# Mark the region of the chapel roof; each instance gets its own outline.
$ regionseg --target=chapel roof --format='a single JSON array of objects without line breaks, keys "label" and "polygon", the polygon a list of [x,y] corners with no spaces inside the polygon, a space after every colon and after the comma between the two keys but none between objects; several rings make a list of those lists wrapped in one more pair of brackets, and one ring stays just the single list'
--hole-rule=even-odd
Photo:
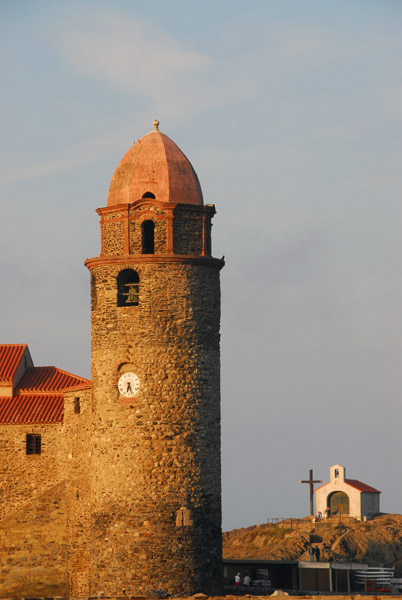
[{"label": "chapel roof", "polygon": [[[362,492],[371,493],[380,493],[382,492],[378,490],[373,487],[366,484],[355,479],[346,479],[345,477],[344,482],[345,483],[358,490]],[[316,491],[328,485],[332,482],[328,482],[318,487],[313,491]]]},{"label": "chapel roof", "polygon": [[352,479],[345,479],[345,483],[347,483],[356,489],[357,489],[362,492],[375,493],[381,493],[380,491],[358,480]]},{"label": "chapel roof", "polygon": [[151,198],[168,203],[182,203],[194,205],[203,205],[203,198],[200,184],[197,176],[190,162],[176,144],[167,136],[159,131],[159,122],[154,120],[154,129],[136,142],[128,151],[119,163],[111,181],[108,197],[108,206],[131,203],[144,198]]}]

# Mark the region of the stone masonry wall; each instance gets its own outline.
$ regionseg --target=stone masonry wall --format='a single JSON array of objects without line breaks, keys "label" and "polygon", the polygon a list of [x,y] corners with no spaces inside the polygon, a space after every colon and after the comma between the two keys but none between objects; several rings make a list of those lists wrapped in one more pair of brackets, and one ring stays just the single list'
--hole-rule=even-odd
[{"label": "stone masonry wall", "polygon": [[0,521],[0,597],[7,597],[68,596],[68,591],[65,487],[63,482],[55,486],[7,519]]},{"label": "stone masonry wall", "polygon": [[[154,223],[155,227],[154,232],[155,254],[163,253],[167,253],[167,224],[166,219],[155,218],[150,218]],[[130,221],[130,252],[134,254],[142,254],[142,236],[141,223],[138,221]]]},{"label": "stone masonry wall", "polygon": [[[173,250],[174,254],[199,256],[203,254],[210,255],[211,251],[211,215],[210,211],[205,214],[197,208],[180,206],[175,208],[173,221],[169,222],[167,210],[147,203],[134,207],[124,215],[119,211],[103,214],[102,221],[102,253],[106,256],[115,256],[122,255],[124,251],[124,220],[128,218],[129,243],[129,252],[134,255],[142,253],[142,231],[141,227],[144,220],[151,220],[154,224],[154,254],[165,254],[168,250],[168,227],[172,227]],[[206,219],[204,232],[204,218]]]},{"label": "stone masonry wall", "polygon": [[[64,454],[64,439],[61,424],[27,424],[19,425],[14,424],[10,425],[0,425],[0,523],[52,488],[56,484],[64,481],[62,462]],[[26,434],[41,434],[41,454],[26,455]]]},{"label": "stone masonry wall", "polygon": [[[220,365],[219,334],[220,312],[219,265],[215,263],[155,262],[152,256],[147,261],[135,262],[135,258],[112,265],[99,265],[92,268],[93,286],[97,299],[92,315],[92,350],[94,406],[94,427],[92,437],[92,490],[90,594],[112,596],[116,594],[143,595],[160,588],[174,594],[219,590],[221,574],[221,484],[220,461]],[[124,268],[136,269],[140,278],[140,306],[118,307],[116,283],[118,272]],[[141,380],[139,395],[130,400],[119,396],[117,382],[122,368],[134,371]]]},{"label": "stone masonry wall", "polygon": [[122,253],[124,244],[123,231],[123,222],[120,220],[111,220],[103,222],[103,253],[106,255],[117,255]]},{"label": "stone masonry wall", "polygon": [[[63,469],[64,441],[62,424],[50,424],[46,425],[0,425],[0,491],[1,495],[0,510],[0,597],[10,596],[65,595],[68,591],[67,564],[67,519],[65,499],[65,474]],[[41,434],[42,452],[37,455],[26,455],[26,433]]]},{"label": "stone masonry wall", "polygon": [[203,221],[202,216],[192,217],[187,215],[182,217],[175,216],[173,223],[173,246],[175,254],[190,255],[201,255],[203,247]]},{"label": "stone masonry wall", "polygon": [[92,394],[91,389],[84,389],[64,394],[64,430],[66,441],[66,468],[67,480],[66,485],[68,536],[68,566],[70,595],[76,597],[87,597],[89,592],[88,576],[89,568],[89,555],[90,551],[89,542],[90,516],[90,448],[92,413]]}]

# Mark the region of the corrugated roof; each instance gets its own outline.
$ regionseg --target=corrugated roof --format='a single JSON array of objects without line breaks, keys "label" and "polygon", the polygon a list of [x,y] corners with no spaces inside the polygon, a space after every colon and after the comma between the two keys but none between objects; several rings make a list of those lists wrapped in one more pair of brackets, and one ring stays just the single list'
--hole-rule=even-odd
[{"label": "corrugated roof", "polygon": [[364,483],[357,480],[351,479],[345,479],[345,483],[346,483],[357,489],[362,492],[377,493],[381,493],[380,491]]},{"label": "corrugated roof", "polygon": [[90,385],[91,382],[85,378],[79,377],[52,366],[50,367],[34,367],[28,368],[18,385],[16,391],[17,394],[37,393],[38,392],[60,391],[84,385]]},{"label": "corrugated roof", "polygon": [[0,344],[0,381],[11,382],[15,372],[22,357],[27,347],[27,344]]},{"label": "corrugated roof", "polygon": [[17,424],[30,423],[34,424],[45,423],[63,423],[64,404],[62,394],[43,394],[41,395],[25,395],[15,396],[11,398],[0,398],[0,424]]}]

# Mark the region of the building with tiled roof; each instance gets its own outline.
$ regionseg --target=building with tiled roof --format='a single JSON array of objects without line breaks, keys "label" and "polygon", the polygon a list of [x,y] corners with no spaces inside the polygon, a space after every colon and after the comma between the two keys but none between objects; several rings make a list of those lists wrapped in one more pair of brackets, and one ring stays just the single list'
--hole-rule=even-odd
[{"label": "building with tiled roof", "polygon": [[[46,589],[42,586],[37,587],[32,582],[30,573],[35,573],[35,564],[30,555],[40,556],[45,552],[49,564],[42,563],[40,578],[50,581],[50,589],[67,592],[66,583],[59,584],[67,578],[60,575],[60,570],[66,569],[66,551],[67,521],[66,504],[68,493],[67,481],[71,477],[68,459],[67,448],[76,444],[75,434],[70,426],[65,424],[65,398],[70,394],[71,409],[69,414],[74,414],[74,405],[82,404],[90,391],[91,381],[52,366],[46,367],[35,367],[27,344],[0,344],[0,561],[4,565],[7,557],[9,568],[3,570],[5,576],[0,583],[0,594],[14,590],[17,595],[24,596],[34,590],[37,596]],[[36,549],[27,555],[25,551],[29,547]]]},{"label": "building with tiled roof", "polygon": [[370,517],[380,512],[380,491],[373,487],[355,479],[349,479],[344,476],[346,472],[345,467],[338,465],[333,465],[330,469],[330,481],[322,485],[315,489],[316,501],[316,510],[323,515],[332,515],[353,517],[360,520]]},{"label": "building with tiled roof", "polygon": [[190,162],[174,142],[160,131],[156,120],[153,130],[133,144],[119,163],[112,178],[106,206],[96,209],[100,219],[101,254],[84,262],[90,273],[92,382],[53,366],[35,366],[26,344],[0,344],[0,598],[84,598],[151,597],[160,589],[168,596],[190,596],[197,592],[215,596],[221,587],[220,372],[220,292],[219,273],[225,262],[211,254],[211,233],[214,204],[204,204],[200,183]]},{"label": "building with tiled roof", "polygon": [[63,423],[64,406],[63,391],[90,386],[90,381],[54,367],[34,367],[27,344],[0,344],[0,426],[6,424],[32,424]]}]

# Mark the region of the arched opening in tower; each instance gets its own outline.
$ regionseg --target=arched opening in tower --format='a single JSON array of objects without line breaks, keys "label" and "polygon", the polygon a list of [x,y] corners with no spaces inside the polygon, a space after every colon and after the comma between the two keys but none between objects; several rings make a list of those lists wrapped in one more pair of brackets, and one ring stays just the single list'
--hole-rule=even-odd
[{"label": "arched opening in tower", "polygon": [[137,272],[131,269],[124,269],[117,275],[117,306],[138,306],[139,302],[139,277]]},{"label": "arched opening in tower", "polygon": [[142,232],[142,254],[154,254],[154,232],[155,226],[153,220],[144,220],[141,226]]}]

